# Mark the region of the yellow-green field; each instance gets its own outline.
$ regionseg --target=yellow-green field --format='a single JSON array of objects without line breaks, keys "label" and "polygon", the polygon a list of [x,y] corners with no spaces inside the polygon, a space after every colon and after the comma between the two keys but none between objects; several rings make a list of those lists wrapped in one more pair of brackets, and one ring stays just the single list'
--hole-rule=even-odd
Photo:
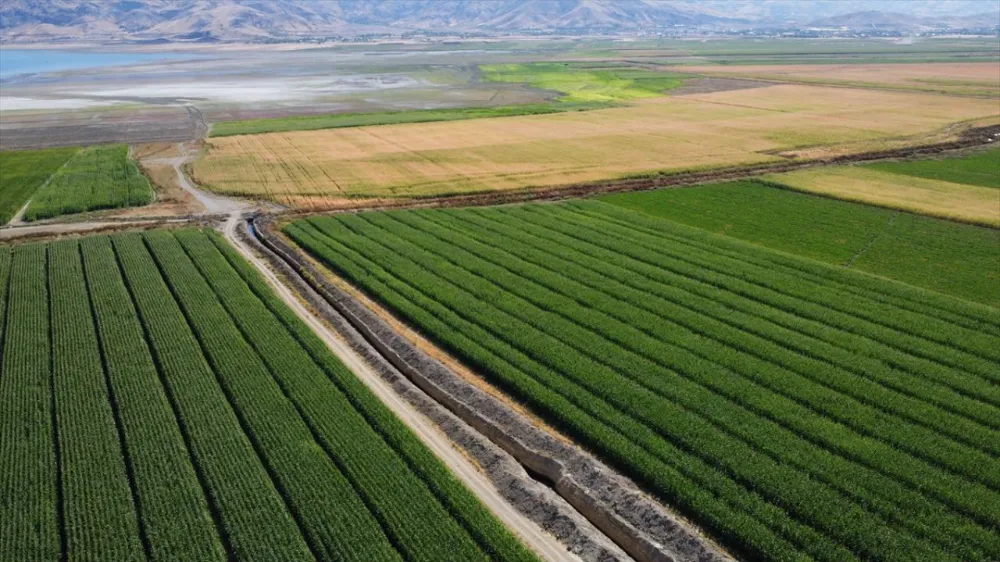
[{"label": "yellow-green field", "polygon": [[896,174],[855,166],[845,166],[803,170],[766,177],[773,180],[802,191],[832,196],[837,198],[910,211],[928,215],[993,226],[1000,226],[1000,189]]},{"label": "yellow-green field", "polygon": [[197,181],[218,192],[269,199],[291,205],[306,205],[330,198],[416,196],[521,188],[610,179],[632,174],[783,160],[782,152],[818,146],[835,147],[842,153],[883,141],[918,140],[959,122],[999,116],[1000,110],[994,101],[906,93],[796,85],[780,85],[764,88],[637,100],[630,106],[583,112],[477,120],[234,136],[210,140],[208,153],[192,167]]}]

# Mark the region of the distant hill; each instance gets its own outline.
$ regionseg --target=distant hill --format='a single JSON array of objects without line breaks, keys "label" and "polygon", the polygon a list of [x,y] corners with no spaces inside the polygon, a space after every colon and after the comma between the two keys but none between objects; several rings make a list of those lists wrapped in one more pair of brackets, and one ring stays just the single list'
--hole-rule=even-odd
[{"label": "distant hill", "polygon": [[861,11],[841,15],[833,16],[811,21],[807,25],[811,27],[862,29],[870,28],[879,29],[890,29],[912,31],[935,28],[939,28],[946,25],[957,28],[978,27],[988,27],[1000,24],[997,14],[991,14],[987,13],[963,16],[929,17],[921,17],[906,13],[870,11]]},{"label": "distant hill", "polygon": [[[3,0],[0,4],[0,40],[4,43],[77,40],[96,41],[163,41],[167,40],[208,41],[287,40],[299,38],[360,35],[371,33],[399,33],[407,31],[503,32],[570,32],[605,31],[618,32],[684,26],[711,28],[765,24],[769,25],[802,24],[815,20],[837,25],[838,21],[855,22],[849,25],[895,20],[907,25],[925,25],[919,18],[968,16],[993,6],[1000,15],[1000,0],[544,0]],[[903,14],[916,21],[900,21]]]},{"label": "distant hill", "polygon": [[853,13],[829,17],[812,21],[808,25],[812,27],[835,27],[864,28],[868,27],[881,28],[908,29],[924,27],[927,23],[925,19],[901,13],[868,11]]},{"label": "distant hill", "polygon": [[709,14],[689,3],[652,0],[343,0],[4,0],[0,9],[0,31],[5,42],[84,38],[95,40],[192,39],[243,40],[402,32],[410,30],[451,31],[497,31],[622,30],[675,25],[709,25],[728,21],[725,17]]}]

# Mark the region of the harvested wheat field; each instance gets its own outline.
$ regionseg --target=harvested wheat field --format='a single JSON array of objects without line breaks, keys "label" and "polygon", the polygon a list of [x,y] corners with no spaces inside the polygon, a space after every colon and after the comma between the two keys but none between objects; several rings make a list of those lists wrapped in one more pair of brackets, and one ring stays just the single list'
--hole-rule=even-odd
[{"label": "harvested wheat field", "polygon": [[770,80],[894,88],[968,95],[1000,96],[1000,66],[995,62],[971,63],[859,64],[831,65],[771,65],[749,66],[707,66],[678,68],[679,71]]},{"label": "harvested wheat field", "polygon": [[217,192],[270,199],[286,204],[312,197],[374,197],[417,196],[553,185],[609,179],[632,174],[762,162],[782,159],[779,152],[820,145],[871,146],[872,141],[912,136],[914,141],[958,122],[997,116],[1000,112],[994,101],[905,93],[795,85],[781,85],[763,88],[650,99],[625,107],[572,113],[475,120],[237,136],[212,139],[207,154],[193,166],[195,179]]},{"label": "harvested wheat field", "polygon": [[992,188],[910,176],[851,166],[803,170],[766,177],[798,190],[832,196],[841,199],[850,200],[984,225],[1000,226],[1000,190]]}]

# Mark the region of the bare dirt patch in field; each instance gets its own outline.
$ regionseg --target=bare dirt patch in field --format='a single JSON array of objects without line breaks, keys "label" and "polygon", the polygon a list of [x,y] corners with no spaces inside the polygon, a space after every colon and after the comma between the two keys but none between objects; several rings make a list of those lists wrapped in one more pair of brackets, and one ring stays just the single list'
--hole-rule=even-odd
[{"label": "bare dirt patch in field", "polygon": [[138,160],[155,159],[174,158],[183,156],[179,144],[172,142],[158,142],[154,143],[137,144],[132,147],[132,158]]},{"label": "bare dirt patch in field", "polygon": [[737,76],[754,79],[898,88],[935,92],[972,95],[1000,95],[1000,65],[995,62],[977,63],[923,63],[889,64],[803,65],[717,66],[700,66],[678,68],[679,71],[703,73],[708,75]]},{"label": "bare dirt patch in field", "polygon": [[182,106],[154,106],[138,108],[122,106],[114,108],[62,112],[4,112],[0,117],[0,149],[42,148],[56,146],[85,145],[116,142],[129,143],[177,142],[197,138],[199,132],[198,125]]},{"label": "bare dirt patch in field", "polygon": [[774,86],[774,82],[737,78],[715,77],[707,77],[688,80],[682,85],[669,91],[669,95],[678,96],[748,89]]},{"label": "bare dirt patch in field", "polygon": [[793,85],[649,99],[632,106],[585,112],[479,120],[251,135],[210,139],[208,154],[191,167],[198,183],[223,193],[270,199],[285,204],[295,204],[303,198],[410,197],[559,185],[604,180],[640,173],[781,161],[783,151],[903,138],[912,143],[922,135],[935,133],[958,122],[1000,115],[996,102],[906,93]]},{"label": "bare dirt patch in field", "polygon": [[802,170],[765,177],[802,191],[827,195],[838,198],[979,224],[1000,226],[1000,190],[990,188],[889,173],[852,166]]}]

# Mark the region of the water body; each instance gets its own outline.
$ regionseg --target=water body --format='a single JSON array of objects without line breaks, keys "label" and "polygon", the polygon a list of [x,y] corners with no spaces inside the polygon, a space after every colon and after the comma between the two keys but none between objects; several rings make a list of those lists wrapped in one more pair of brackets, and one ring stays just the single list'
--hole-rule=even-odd
[{"label": "water body", "polygon": [[5,80],[21,75],[91,68],[118,66],[161,60],[196,58],[198,55],[166,53],[121,53],[87,52],[56,50],[25,50],[0,48],[0,79]]}]

